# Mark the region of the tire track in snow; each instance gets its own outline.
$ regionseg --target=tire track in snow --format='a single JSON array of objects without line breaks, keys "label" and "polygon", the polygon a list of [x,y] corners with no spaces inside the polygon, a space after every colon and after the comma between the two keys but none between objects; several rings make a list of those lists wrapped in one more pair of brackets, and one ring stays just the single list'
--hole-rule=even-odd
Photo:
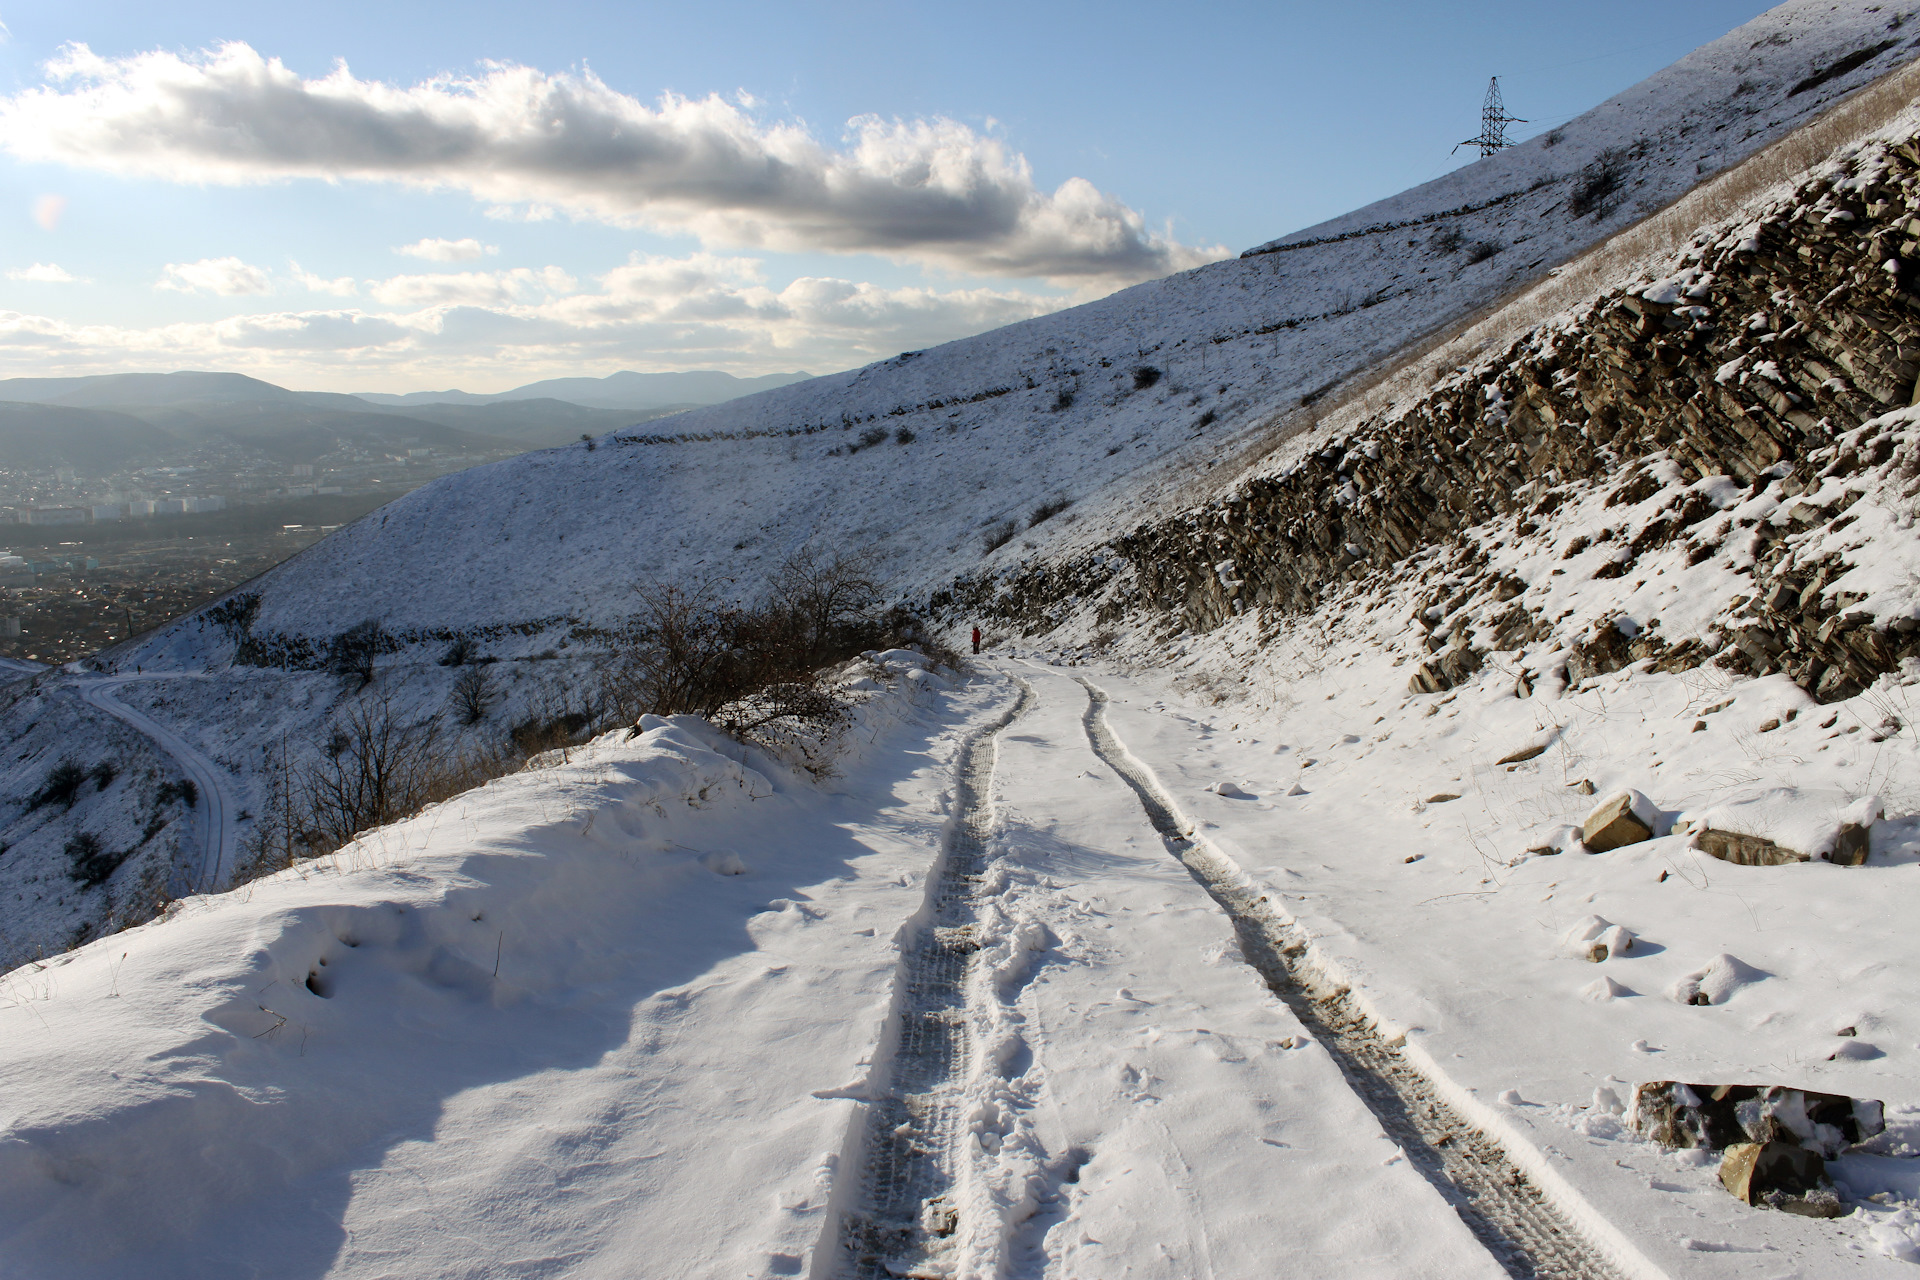
[{"label": "tire track in snow", "polygon": [[990,797],[999,734],[1033,705],[1033,688],[1016,678],[1020,696],[1013,706],[964,745],[956,770],[953,820],[928,888],[927,904],[902,955],[889,1076],[884,1095],[872,1097],[860,1154],[860,1198],[840,1223],[840,1274],[858,1279],[949,1274],[939,1259],[961,1241],[959,1207],[953,1196],[963,1152],[965,1089],[970,1046],[967,1012],[968,969],[979,946],[974,930],[976,889],[983,873],[993,825]]},{"label": "tire track in snow", "polygon": [[1245,959],[1330,1052],[1348,1082],[1410,1162],[1448,1201],[1471,1231],[1512,1276],[1528,1280],[1619,1280],[1622,1274],[1599,1249],[1582,1237],[1495,1141],[1466,1121],[1360,1010],[1345,988],[1329,989],[1304,963],[1305,935],[1248,886],[1234,864],[1192,836],[1171,803],[1105,722],[1106,693],[1085,679],[1075,677],[1090,695],[1084,724],[1094,752],[1132,788],[1167,847],[1232,920]]}]

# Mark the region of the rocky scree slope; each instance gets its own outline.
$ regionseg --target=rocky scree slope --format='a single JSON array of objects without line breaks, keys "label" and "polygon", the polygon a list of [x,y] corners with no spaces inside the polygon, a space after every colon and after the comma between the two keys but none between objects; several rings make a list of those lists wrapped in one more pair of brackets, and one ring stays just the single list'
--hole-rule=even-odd
[{"label": "rocky scree slope", "polygon": [[[1657,552],[1677,552],[1680,568],[1721,568],[1725,595],[1684,635],[1649,618],[1560,636],[1575,679],[1645,660],[1672,671],[1712,660],[1743,675],[1783,671],[1821,700],[1849,697],[1920,651],[1920,594],[1905,576],[1911,553],[1911,499],[1920,481],[1913,403],[1920,369],[1920,138],[1896,145],[1876,144],[1742,221],[1703,235],[1667,275],[1614,290],[1578,314],[1543,326],[1391,416],[1377,416],[1205,506],[1137,527],[1098,552],[1019,573],[963,580],[937,602],[955,615],[986,614],[1027,632],[1045,631],[1084,611],[1095,625],[1146,608],[1166,631],[1206,631],[1249,609],[1301,614],[1341,591],[1369,589],[1421,551],[1449,544],[1468,560],[1486,562],[1486,528],[1553,543],[1560,564],[1531,582],[1489,569],[1426,600],[1415,619],[1437,655],[1415,683],[1442,689],[1481,666],[1466,629],[1445,624],[1469,601],[1501,605],[1482,642],[1502,651],[1554,637],[1565,617],[1547,612],[1559,575],[1591,580],[1646,578]],[[1584,497],[1601,503],[1590,527],[1570,518]]]}]

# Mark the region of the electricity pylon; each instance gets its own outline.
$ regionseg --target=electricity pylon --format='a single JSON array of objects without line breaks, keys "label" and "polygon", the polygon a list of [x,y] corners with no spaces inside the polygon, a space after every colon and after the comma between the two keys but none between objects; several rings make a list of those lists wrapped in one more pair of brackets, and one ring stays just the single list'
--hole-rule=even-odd
[{"label": "electricity pylon", "polygon": [[1513,145],[1506,135],[1506,125],[1510,123],[1526,123],[1526,120],[1508,115],[1505,110],[1496,76],[1491,78],[1483,106],[1481,135],[1457,144],[1453,150],[1457,152],[1460,146],[1473,145],[1479,147],[1482,158]]}]

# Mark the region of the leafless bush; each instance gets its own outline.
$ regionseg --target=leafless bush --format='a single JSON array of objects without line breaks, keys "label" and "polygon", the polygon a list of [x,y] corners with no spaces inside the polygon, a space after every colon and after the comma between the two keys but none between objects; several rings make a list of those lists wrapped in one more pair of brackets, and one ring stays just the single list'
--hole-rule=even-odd
[{"label": "leafless bush", "polygon": [[1566,201],[1568,215],[1577,219],[1594,212],[1603,217],[1612,210],[1608,201],[1620,188],[1627,176],[1627,154],[1620,148],[1608,148],[1581,170]]},{"label": "leafless bush", "polygon": [[367,619],[334,637],[329,646],[328,668],[340,674],[359,677],[359,688],[364,689],[374,681],[376,657],[390,645],[388,636],[377,620]]},{"label": "leafless bush", "polygon": [[436,716],[410,723],[397,714],[389,696],[360,701],[347,715],[330,752],[302,775],[302,788],[312,829],[335,848],[348,842],[358,832],[396,820],[418,810],[436,796],[441,769],[439,724]]},{"label": "leafless bush", "polygon": [[692,586],[653,581],[636,588],[640,605],[604,677],[603,694],[610,708],[630,723],[643,713],[700,715],[741,737],[777,738],[799,732],[827,736],[845,719],[845,703],[819,682],[821,668],[887,642],[896,624],[875,614],[881,590],[870,556],[805,547],[783,565],[760,600],[743,603],[727,599],[718,580]]},{"label": "leafless bush", "polygon": [[983,537],[983,554],[990,554],[1003,546],[1013,538],[1019,529],[1017,523],[1010,519],[1002,519],[989,526]]},{"label": "leafless bush", "polygon": [[450,695],[450,702],[462,725],[472,727],[484,720],[493,704],[498,701],[499,695],[493,687],[488,668],[479,666],[472,666],[465,669],[455,682]]},{"label": "leafless bush", "polygon": [[1030,516],[1029,527],[1036,526],[1071,507],[1074,499],[1063,497],[1055,497],[1042,502],[1035,507]]},{"label": "leafless bush", "polygon": [[390,697],[370,697],[356,704],[337,728],[321,758],[296,764],[285,742],[268,751],[264,773],[265,802],[241,847],[248,857],[235,876],[236,884],[342,848],[363,831],[407,818],[428,805],[446,799],[521,767],[526,757],[510,748],[447,752],[436,716],[409,722],[399,714]]},{"label": "leafless bush", "polygon": [[29,812],[50,804],[59,804],[68,811],[72,808],[88,775],[86,770],[73,757],[64,758],[51,769],[39,790],[29,800],[27,806]]},{"label": "leafless bush", "polygon": [[69,876],[84,887],[90,888],[104,882],[130,855],[131,851],[117,852],[108,849],[96,834],[82,831],[66,842],[64,851],[70,862]]}]

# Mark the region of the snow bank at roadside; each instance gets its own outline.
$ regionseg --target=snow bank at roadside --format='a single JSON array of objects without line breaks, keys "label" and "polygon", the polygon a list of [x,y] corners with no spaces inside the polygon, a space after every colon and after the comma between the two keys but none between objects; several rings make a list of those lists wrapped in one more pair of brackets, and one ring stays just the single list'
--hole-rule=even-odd
[{"label": "snow bank at roadside", "polygon": [[829,792],[691,718],[655,719],[631,742],[618,732],[369,835],[336,854],[223,895],[184,900],[152,923],[0,978],[0,1252],[10,1276],[253,1275],[267,1257],[273,1274],[473,1274],[482,1260],[603,1257],[628,1270],[673,1256],[690,1272],[793,1274],[816,1243],[851,1104],[812,1096],[858,1073],[888,1008],[897,923],[911,913],[944,816],[945,720],[982,692],[952,689],[916,655],[881,655],[844,774]]}]

